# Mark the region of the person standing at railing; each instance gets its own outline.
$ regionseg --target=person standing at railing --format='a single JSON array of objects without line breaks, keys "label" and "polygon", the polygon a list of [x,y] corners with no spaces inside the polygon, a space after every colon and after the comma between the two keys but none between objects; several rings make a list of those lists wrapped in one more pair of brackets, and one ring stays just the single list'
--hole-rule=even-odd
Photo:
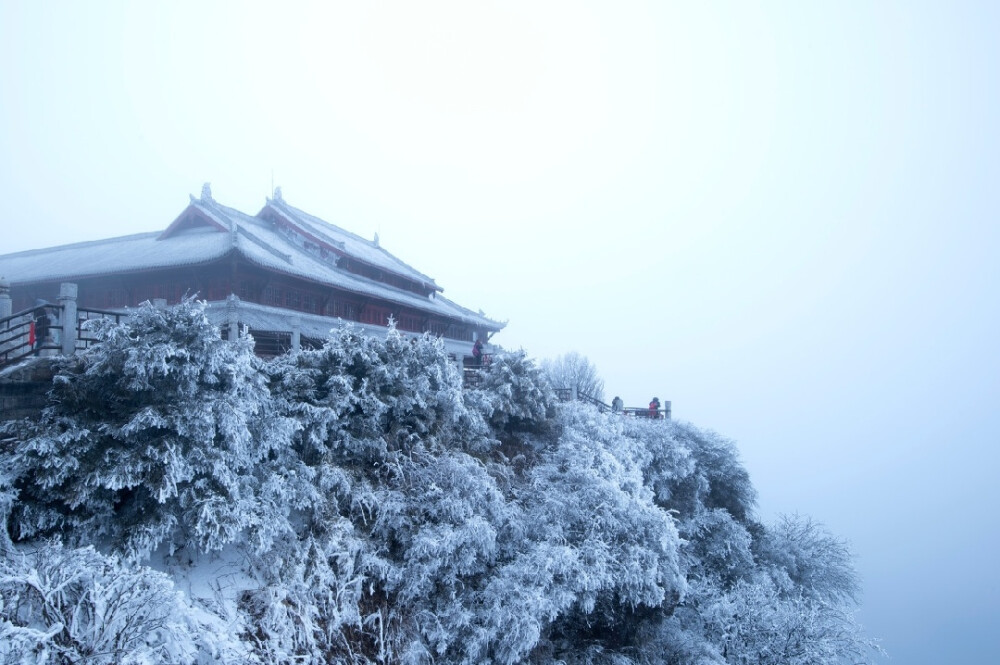
[{"label": "person standing at railing", "polygon": [[613,413],[622,413],[623,409],[623,401],[619,396],[615,396],[613,400],[611,405]]},{"label": "person standing at railing", "polygon": [[[35,355],[39,355],[42,347],[46,342],[49,335],[52,322],[45,308],[43,307],[37,310],[36,316],[31,325],[29,336],[33,337],[32,341]],[[43,300],[36,304],[45,304]]]},{"label": "person standing at railing", "polygon": [[477,339],[474,344],[472,352],[474,363],[474,365],[478,367],[482,365],[483,355],[483,345],[481,339]]},{"label": "person standing at railing", "polygon": [[654,419],[659,419],[660,400],[655,395],[649,405],[649,418]]}]

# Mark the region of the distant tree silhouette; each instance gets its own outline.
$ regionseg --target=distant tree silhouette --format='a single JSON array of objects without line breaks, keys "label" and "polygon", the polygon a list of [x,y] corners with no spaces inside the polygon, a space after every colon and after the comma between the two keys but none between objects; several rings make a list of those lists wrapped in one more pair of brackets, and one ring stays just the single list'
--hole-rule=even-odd
[{"label": "distant tree silhouette", "polygon": [[604,381],[599,375],[596,367],[591,363],[587,357],[573,351],[553,359],[544,360],[541,365],[551,384],[555,388],[576,388],[577,391],[603,401],[604,397]]}]

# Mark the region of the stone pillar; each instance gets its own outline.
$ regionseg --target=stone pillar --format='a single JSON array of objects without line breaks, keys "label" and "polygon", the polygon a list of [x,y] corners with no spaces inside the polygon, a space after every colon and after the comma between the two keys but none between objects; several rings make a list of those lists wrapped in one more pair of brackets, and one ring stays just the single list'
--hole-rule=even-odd
[{"label": "stone pillar", "polygon": [[291,327],[291,351],[299,351],[301,344],[301,323],[302,325],[301,317],[297,316],[292,316],[289,320]]},{"label": "stone pillar", "polygon": [[[6,318],[11,316],[12,312],[12,301],[10,295],[10,283],[6,278],[0,277],[0,318]],[[9,347],[13,345],[13,340],[9,340],[0,344],[0,363],[6,363],[7,357],[6,353]],[[9,326],[9,323],[1,327],[6,331]]]},{"label": "stone pillar", "polygon": [[12,302],[10,294],[10,283],[5,277],[0,277],[0,318],[5,318],[11,316],[12,312]]},{"label": "stone pillar", "polygon": [[668,400],[664,402],[664,418],[668,420],[672,419],[672,402]]},{"label": "stone pillar", "polygon": [[78,293],[78,285],[74,283],[61,283],[58,301],[61,307],[62,324],[61,341],[61,348],[63,355],[72,355],[76,349],[78,325],[77,299]]},{"label": "stone pillar", "polygon": [[239,306],[240,300],[235,294],[231,294],[227,299],[227,340],[234,341],[238,339],[239,329]]}]

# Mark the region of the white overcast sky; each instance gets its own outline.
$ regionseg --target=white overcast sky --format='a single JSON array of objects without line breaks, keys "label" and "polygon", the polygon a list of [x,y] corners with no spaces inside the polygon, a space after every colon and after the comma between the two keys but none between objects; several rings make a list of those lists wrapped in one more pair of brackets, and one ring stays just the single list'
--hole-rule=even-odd
[{"label": "white overcast sky", "polygon": [[209,180],[217,200],[253,214],[276,183],[290,203],[369,238],[378,231],[383,247],[436,279],[450,298],[510,324],[494,341],[542,359],[577,350],[597,364],[611,395],[642,406],[654,395],[673,402],[675,416],[735,438],[760,494],[762,517],[790,511],[811,515],[854,544],[866,591],[860,619],[901,664],[1000,663],[998,471],[1000,372],[1000,102],[1000,4],[984,2],[689,2],[370,2],[0,2],[0,253],[165,228]]}]

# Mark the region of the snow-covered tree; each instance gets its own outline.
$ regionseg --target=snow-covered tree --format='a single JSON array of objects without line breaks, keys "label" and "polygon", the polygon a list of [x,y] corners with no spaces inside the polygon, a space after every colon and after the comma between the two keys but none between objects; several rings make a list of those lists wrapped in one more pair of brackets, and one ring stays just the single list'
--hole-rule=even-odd
[{"label": "snow-covered tree", "polygon": [[522,351],[498,354],[482,373],[482,380],[475,390],[468,391],[466,400],[474,410],[480,413],[495,430],[502,432],[539,431],[550,424],[556,399],[550,383],[536,363]]},{"label": "snow-covered tree", "polygon": [[[731,441],[687,424],[623,418],[580,403],[557,403],[547,375],[523,352],[495,356],[475,389],[466,389],[440,341],[429,336],[407,339],[390,326],[384,336],[365,335],[349,325],[334,331],[322,348],[296,352],[266,363],[255,358],[248,336],[225,342],[195,302],[171,309],[140,308],[123,324],[99,323],[97,347],[62,364],[42,417],[0,427],[0,655],[44,663],[109,657],[116,662],[379,663],[699,664],[869,662],[877,652],[851,617],[858,587],[847,546],[808,520],[789,518],[769,527],[756,521],[756,493]],[[208,598],[181,597],[164,575],[139,565],[159,545],[156,562],[180,581],[206,577],[215,566],[237,571]]]},{"label": "snow-covered tree", "polygon": [[796,516],[782,516],[777,523],[765,530],[757,540],[755,549],[761,562],[765,564],[779,589],[790,590],[805,596],[828,602],[856,601],[860,590],[860,584],[853,563],[850,548],[844,541],[830,534],[820,525],[808,517]]},{"label": "snow-covered tree", "polygon": [[738,522],[747,523],[753,519],[756,503],[756,492],[740,460],[735,443],[713,432],[702,430],[681,421],[658,422],[641,419],[624,419],[624,436],[638,442],[632,453],[641,459],[646,482],[654,492],[658,505],[675,510],[683,517],[692,516],[704,509],[724,509]]},{"label": "snow-covered tree", "polygon": [[545,640],[534,649],[551,649],[554,658],[565,659],[587,644],[607,654],[623,654],[640,647],[628,626],[637,614],[656,608],[668,612],[684,594],[685,582],[679,566],[679,540],[672,516],[654,503],[652,492],[644,484],[641,469],[629,452],[629,445],[617,431],[617,423],[591,409],[568,405],[561,410],[562,437],[543,452],[541,461],[527,476],[527,491],[522,495],[524,540],[512,564],[516,570],[546,571],[540,578],[537,571],[515,585],[546,600],[530,602],[527,620],[549,619],[538,623]]},{"label": "snow-covered tree", "polygon": [[[449,606],[459,607],[454,590],[470,584],[463,579],[485,574],[503,503],[481,461],[461,451],[488,449],[488,426],[479,414],[466,408],[460,378],[439,339],[428,336],[408,340],[390,326],[385,337],[369,336],[347,326],[335,331],[322,348],[293,354],[274,362],[268,369],[277,407],[298,423],[292,447],[312,470],[322,498],[310,506],[302,537],[310,545],[261,557],[267,587],[246,597],[245,608],[256,618],[261,652],[277,663],[288,653],[301,660],[313,658],[397,662],[430,649],[444,652],[459,629],[450,624]],[[423,619],[432,606],[438,624],[450,627],[435,629]]]},{"label": "snow-covered tree", "polygon": [[103,556],[90,547],[73,549],[54,543],[42,543],[29,550],[8,552],[0,561],[0,662],[42,665],[85,662],[96,665],[204,663],[247,658],[249,651],[223,633],[220,627],[200,622],[166,575],[141,566],[137,568],[113,556]]},{"label": "snow-covered tree", "polygon": [[269,501],[282,501],[293,489],[283,486],[288,475],[277,461],[288,446],[292,423],[269,412],[270,394],[248,335],[229,343],[207,319],[200,304],[190,300],[174,308],[139,307],[122,325],[100,320],[93,330],[100,343],[85,353],[66,360],[55,378],[49,403],[37,420],[13,422],[4,429],[19,440],[8,463],[19,498],[11,513],[12,533],[20,540],[58,533],[77,541],[100,542],[105,539],[121,552],[145,556],[162,543],[189,544],[203,550],[217,550],[249,530],[264,543],[282,523]]},{"label": "snow-covered tree", "polygon": [[796,592],[790,594],[780,590],[766,578],[755,582],[740,582],[724,593],[705,598],[700,606],[700,618],[707,636],[721,651],[727,663],[742,665],[837,665],[844,662],[864,663],[880,653],[877,643],[866,636],[847,607]]},{"label": "snow-covered tree", "polygon": [[276,361],[270,368],[273,392],[289,416],[295,418],[299,425],[296,443],[304,460],[313,465],[321,461],[345,462],[376,459],[390,449],[405,448],[419,441],[437,436],[453,437],[456,426],[466,417],[460,378],[440,341],[428,335],[408,340],[390,326],[384,338],[367,335],[348,325],[333,332],[322,348],[289,355]]},{"label": "snow-covered tree", "polygon": [[571,351],[554,359],[547,359],[542,362],[542,368],[552,386],[561,389],[576,389],[579,394],[587,395],[600,401],[604,401],[604,382],[597,369],[588,358],[575,351]]}]

